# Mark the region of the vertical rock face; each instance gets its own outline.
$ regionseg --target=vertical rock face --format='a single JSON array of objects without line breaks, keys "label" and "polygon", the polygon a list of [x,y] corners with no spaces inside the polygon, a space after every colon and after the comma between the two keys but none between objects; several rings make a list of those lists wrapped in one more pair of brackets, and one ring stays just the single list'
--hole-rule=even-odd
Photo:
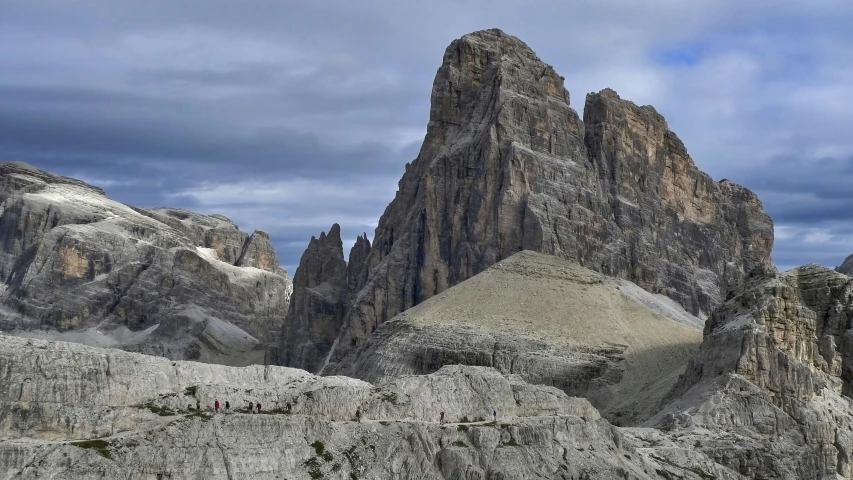
[{"label": "vertical rock face", "polygon": [[651,291],[668,295],[696,315],[705,316],[745,272],[768,261],[773,241],[772,223],[755,194],[726,180],[717,183],[696,168],[679,139],[651,106],[639,107],[608,90],[587,96],[583,122],[571,106],[561,77],[523,42],[496,29],[469,34],[449,45],[433,85],[430,118],[427,133],[417,159],[407,166],[395,197],[382,216],[363,267],[350,269],[360,277],[349,284],[363,287],[355,294],[333,360],[339,360],[383,322],[518,251],[528,249],[571,259],[606,274],[626,278]]},{"label": "vertical rock face", "polygon": [[271,243],[268,233],[256,229],[251,236],[244,243],[240,257],[236,260],[235,265],[243,267],[252,267],[271,272],[286,275],[286,271],[281,267]]},{"label": "vertical rock face", "polygon": [[[771,267],[759,267],[746,281],[706,322],[704,342],[677,384],[662,412],[650,424],[656,426],[667,426],[675,418],[691,415],[690,423],[720,437],[735,438],[735,443],[706,444],[705,452],[748,477],[802,479],[853,478],[853,417],[851,413],[853,384],[853,279],[824,267],[808,264],[781,274]],[[684,436],[682,442],[693,442],[691,436]]]},{"label": "vertical rock face", "polygon": [[111,346],[183,359],[242,364],[264,361],[265,344],[278,345],[281,323],[288,306],[292,283],[279,266],[265,233],[257,232],[250,237],[224,216],[200,214],[177,208],[140,209],[108,199],[101,190],[79,181],[45,172],[22,163],[0,163],[0,272],[3,283],[0,330],[27,333],[49,329],[48,338],[61,338],[99,346]]},{"label": "vertical rock face", "polygon": [[314,372],[322,368],[326,353],[331,347],[341,328],[346,310],[348,300],[347,283],[347,266],[343,257],[343,249],[339,225],[334,224],[327,235],[324,231],[319,238],[312,237],[306,250],[303,254],[293,280],[294,290],[283,326],[282,339],[283,343],[280,360],[286,365],[298,365],[302,368]]},{"label": "vertical rock face", "polygon": [[348,268],[348,292],[352,295],[358,292],[363,286],[361,283],[365,276],[366,259],[370,253],[371,246],[366,234],[364,233],[358,237],[349,255]]},{"label": "vertical rock face", "polygon": [[707,314],[722,300],[721,293],[737,284],[745,270],[768,262],[773,240],[772,224],[756,195],[745,188],[726,180],[716,183],[706,174],[699,170],[676,135],[668,129],[666,121],[650,106],[639,107],[620,98],[613,90],[606,89],[599,93],[588,95],[584,111],[585,139],[590,164],[595,168],[605,199],[598,207],[599,218],[612,217],[605,233],[597,238],[580,237],[576,240],[588,250],[576,256],[607,273],[626,277],[647,289],[666,294],[697,314]]}]

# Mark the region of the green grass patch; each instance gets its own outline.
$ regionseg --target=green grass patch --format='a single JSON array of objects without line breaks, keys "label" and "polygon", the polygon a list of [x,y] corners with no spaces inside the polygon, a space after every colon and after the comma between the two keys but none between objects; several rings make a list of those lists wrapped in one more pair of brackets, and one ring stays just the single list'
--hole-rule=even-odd
[{"label": "green grass patch", "polygon": [[136,407],[142,409],[147,409],[153,413],[162,416],[174,416],[180,413],[166,406],[158,405],[149,402],[141,405],[137,405]]},{"label": "green grass patch", "polygon": [[187,415],[187,418],[198,418],[204,421],[208,421],[212,419],[213,415],[208,413],[197,410]]},{"label": "green grass patch", "polygon": [[394,392],[385,392],[380,395],[380,399],[383,401],[388,402],[394,405],[399,405],[398,401],[398,397],[396,393]]},{"label": "green grass patch", "polygon": [[184,395],[187,396],[195,396],[197,392],[197,386],[190,386],[185,388]]},{"label": "green grass patch", "polygon": [[[282,415],[287,415],[291,414],[290,409],[286,408],[277,407],[272,409],[267,410],[263,410],[260,412],[261,414]],[[248,412],[242,412],[245,413],[250,413]]]},{"label": "green grass patch", "polygon": [[307,467],[309,476],[313,479],[319,479],[323,478],[323,474],[321,470],[321,466],[319,462],[316,457],[313,457],[302,464]]},{"label": "green grass patch", "polygon": [[317,455],[320,456],[324,453],[325,447],[323,442],[319,440],[317,440],[309,445],[314,448],[314,449]]},{"label": "green grass patch", "polygon": [[464,425],[458,425],[457,428],[458,431],[468,431],[468,426]]},{"label": "green grass patch", "polygon": [[501,445],[502,446],[516,447],[520,445],[515,441],[515,439],[511,437],[509,440]]},{"label": "green grass patch", "polygon": [[88,440],[72,442],[71,441],[71,445],[80,448],[88,449],[92,449],[105,458],[112,459],[112,456],[109,450],[109,443],[103,440],[97,439],[92,440]]},{"label": "green grass patch", "polygon": [[460,447],[468,447],[468,445],[463,442],[464,441],[458,440],[452,443],[453,446]]}]

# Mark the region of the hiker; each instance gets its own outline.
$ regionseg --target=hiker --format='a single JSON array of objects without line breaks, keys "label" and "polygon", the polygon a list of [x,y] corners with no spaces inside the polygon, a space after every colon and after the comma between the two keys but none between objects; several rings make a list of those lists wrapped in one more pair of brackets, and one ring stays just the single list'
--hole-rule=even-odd
[{"label": "hiker", "polygon": [[440,412],[440,425],[444,424],[444,411]]},{"label": "hiker", "polygon": [[248,409],[252,415],[253,413],[254,415],[254,407],[250,400]]},{"label": "hiker", "polygon": [[361,421],[361,413],[360,408],[358,408],[355,414],[356,418],[356,421],[360,423]]},{"label": "hiker", "polygon": [[225,404],[225,408],[226,412],[230,413],[230,405],[229,401],[226,401]]},{"label": "hiker", "polygon": [[257,407],[257,411],[260,415],[261,409],[261,404],[259,403],[258,402],[256,406]]},{"label": "hiker", "polygon": [[493,410],[493,415],[494,421],[496,424],[496,410]]},{"label": "hiker", "polygon": [[215,413],[218,413],[218,411],[220,407],[220,402],[217,400],[215,400],[215,404],[214,405],[215,409]]}]

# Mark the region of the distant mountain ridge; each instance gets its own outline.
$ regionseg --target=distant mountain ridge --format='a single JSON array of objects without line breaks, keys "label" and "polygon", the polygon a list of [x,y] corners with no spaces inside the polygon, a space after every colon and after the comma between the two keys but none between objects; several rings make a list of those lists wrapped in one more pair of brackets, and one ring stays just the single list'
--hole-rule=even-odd
[{"label": "distant mountain ridge", "polygon": [[112,346],[175,358],[239,364],[264,363],[268,344],[277,344],[282,318],[287,309],[293,284],[280,266],[267,234],[259,230],[247,235],[223,215],[201,215],[184,209],[168,208],[147,209],[131,207],[109,199],[101,189],[72,178],[52,174],[19,162],[0,163],[0,274],[3,284],[0,330],[76,341],[99,346]]}]

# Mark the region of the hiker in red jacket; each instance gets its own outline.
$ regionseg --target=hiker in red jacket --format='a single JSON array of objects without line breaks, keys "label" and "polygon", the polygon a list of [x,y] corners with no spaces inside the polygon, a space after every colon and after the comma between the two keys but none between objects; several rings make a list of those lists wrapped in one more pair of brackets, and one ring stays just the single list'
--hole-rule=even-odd
[{"label": "hiker in red jacket", "polygon": [[218,400],[215,400],[215,412],[219,413],[218,412],[219,408],[220,408],[220,404]]},{"label": "hiker in red jacket", "polygon": [[262,412],[261,411],[261,405],[260,403],[256,403],[258,404],[256,405],[258,413]]}]

